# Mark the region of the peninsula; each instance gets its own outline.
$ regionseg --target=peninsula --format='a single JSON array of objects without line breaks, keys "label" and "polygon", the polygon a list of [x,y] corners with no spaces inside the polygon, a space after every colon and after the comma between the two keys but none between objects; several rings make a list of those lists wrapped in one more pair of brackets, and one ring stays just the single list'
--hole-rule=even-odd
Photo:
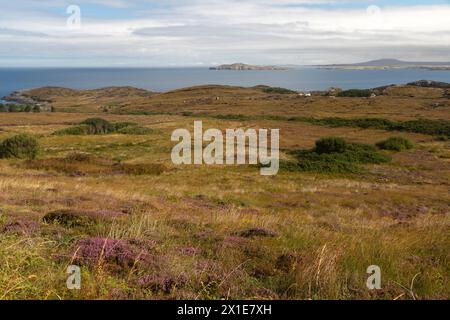
[{"label": "peninsula", "polygon": [[241,63],[235,63],[233,64],[225,64],[214,67],[210,67],[210,70],[224,70],[245,71],[250,71],[254,70],[261,71],[277,71],[288,70],[288,68],[276,66],[264,66],[252,65]]}]

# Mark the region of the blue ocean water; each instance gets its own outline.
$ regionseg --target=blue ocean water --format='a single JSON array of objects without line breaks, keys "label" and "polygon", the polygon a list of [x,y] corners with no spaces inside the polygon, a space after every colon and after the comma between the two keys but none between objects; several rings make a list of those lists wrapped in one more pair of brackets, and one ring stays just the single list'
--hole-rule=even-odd
[{"label": "blue ocean water", "polygon": [[331,70],[306,67],[284,71],[224,71],[208,70],[208,68],[145,68],[141,69],[131,68],[90,68],[72,69],[6,68],[0,69],[0,98],[16,90],[33,88],[45,86],[58,86],[79,89],[90,89],[111,86],[132,86],[161,92],[195,85],[216,84],[243,86],[252,86],[261,84],[305,91],[326,89],[330,87],[339,87],[344,89],[355,88],[369,88],[391,84],[401,84],[422,79],[439,81],[450,82],[450,71],[436,71],[417,69],[367,70]]}]

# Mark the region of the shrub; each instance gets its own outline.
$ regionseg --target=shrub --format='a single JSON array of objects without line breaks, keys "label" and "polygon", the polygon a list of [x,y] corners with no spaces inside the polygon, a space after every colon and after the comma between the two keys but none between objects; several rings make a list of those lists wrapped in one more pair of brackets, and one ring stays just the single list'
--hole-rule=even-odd
[{"label": "shrub", "polygon": [[287,94],[292,94],[297,92],[289,89],[278,87],[268,87],[261,90],[265,93],[270,93]]},{"label": "shrub", "polygon": [[78,125],[63,129],[57,131],[52,134],[57,135],[91,135],[102,134],[115,133],[128,134],[143,135],[151,133],[152,129],[147,128],[138,126],[135,122],[123,122],[111,123],[101,118],[90,118],[85,120]]},{"label": "shrub", "polygon": [[421,119],[406,121],[396,121],[380,118],[357,118],[353,119],[335,118],[330,118],[318,119],[297,117],[293,119],[297,121],[302,121],[314,124],[335,127],[350,127],[369,128],[393,131],[401,131],[419,133],[431,135],[440,135],[450,137],[450,121],[446,120],[441,120]]},{"label": "shrub", "polygon": [[74,126],[59,130],[53,133],[55,135],[86,135],[90,134],[90,126],[83,124],[84,125],[80,125]]},{"label": "shrub", "polygon": [[348,89],[350,90],[346,90],[339,92],[337,96],[340,97],[370,97],[372,93],[372,91],[367,89]]},{"label": "shrub", "polygon": [[101,210],[83,210],[85,211],[69,210],[64,209],[60,210],[53,211],[46,213],[42,219],[47,224],[56,223],[63,225],[67,227],[73,227],[84,226],[92,224],[104,219],[110,219],[118,217],[124,214],[120,212]]},{"label": "shrub", "polygon": [[355,173],[360,171],[360,168],[354,163],[348,161],[348,160],[341,157],[336,157],[335,154],[318,154],[310,151],[306,151],[302,154],[298,154],[298,159],[297,166],[298,170],[303,171],[325,173]]},{"label": "shrub", "polygon": [[113,132],[114,131],[118,131],[122,129],[130,127],[137,126],[137,123],[131,122],[116,122],[118,123],[113,123],[111,124]]},{"label": "shrub", "polygon": [[104,119],[100,118],[89,118],[80,123],[81,125],[85,125],[89,126],[90,134],[105,134],[114,131],[114,127],[111,123]]},{"label": "shrub", "polygon": [[9,112],[20,112],[22,111],[22,107],[18,105],[12,104],[10,104],[9,107]]},{"label": "shrub", "polygon": [[73,227],[80,226],[94,222],[95,220],[87,214],[82,212],[71,210],[60,210],[54,211],[48,213],[42,218],[45,223],[57,223],[69,227]]},{"label": "shrub", "polygon": [[348,145],[342,138],[332,137],[328,137],[326,138],[322,138],[316,141],[315,152],[319,154],[326,153],[334,153],[336,152],[341,153],[345,151],[347,149]]},{"label": "shrub", "polygon": [[415,146],[414,145],[409,139],[401,137],[392,137],[385,140],[381,141],[376,144],[379,148],[384,150],[401,151],[411,149]]},{"label": "shrub", "polygon": [[20,134],[4,140],[0,146],[0,157],[5,158],[19,158],[21,159],[26,158],[31,159],[35,159],[38,153],[39,149],[39,144],[37,139],[27,134]]},{"label": "shrub", "polygon": [[154,132],[154,130],[149,128],[138,126],[130,126],[119,129],[117,132],[121,134],[140,135],[144,135],[149,134]]},{"label": "shrub", "polygon": [[444,135],[450,138],[450,121],[445,120],[416,119],[418,120],[412,120],[404,122],[400,122],[396,125],[394,129],[404,131],[434,135]]},{"label": "shrub", "polygon": [[349,143],[340,138],[333,137],[319,139],[316,143],[316,147],[310,150],[300,150],[293,153],[298,161],[294,162],[280,163],[281,168],[290,171],[307,171],[329,173],[355,173],[361,170],[358,164],[378,164],[390,161],[391,159],[389,156],[379,153],[375,146],[370,145]]}]

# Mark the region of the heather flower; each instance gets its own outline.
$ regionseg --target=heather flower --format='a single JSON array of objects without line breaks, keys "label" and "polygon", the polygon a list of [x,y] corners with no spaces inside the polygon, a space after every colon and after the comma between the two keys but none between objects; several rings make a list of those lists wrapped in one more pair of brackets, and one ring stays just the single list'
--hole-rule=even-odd
[{"label": "heather flower", "polygon": [[35,221],[29,220],[22,220],[24,221],[19,221],[8,223],[1,228],[1,232],[8,233],[16,233],[31,234],[33,233],[39,229],[39,223]]},{"label": "heather flower", "polygon": [[100,265],[100,264],[105,263],[109,265],[118,266],[122,268],[128,268],[133,266],[137,261],[139,257],[139,252],[126,241],[122,240],[111,239],[96,237],[92,237],[78,241],[75,262],[90,266]]},{"label": "heather flower", "polygon": [[185,275],[181,275],[176,279],[170,275],[164,274],[160,275],[152,274],[147,274],[137,280],[137,285],[142,288],[151,290],[153,292],[162,292],[167,294],[171,292],[176,286],[184,285],[187,280]]},{"label": "heather flower", "polygon": [[200,252],[200,250],[194,247],[181,247],[180,249],[179,247],[179,252],[184,255],[190,255],[190,256],[199,254]]}]

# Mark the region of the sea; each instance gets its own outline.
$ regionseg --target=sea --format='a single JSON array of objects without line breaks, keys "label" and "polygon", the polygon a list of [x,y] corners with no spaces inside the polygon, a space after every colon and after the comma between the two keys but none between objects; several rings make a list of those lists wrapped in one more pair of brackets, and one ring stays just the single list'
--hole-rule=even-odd
[{"label": "sea", "polygon": [[370,88],[392,84],[402,84],[419,80],[429,80],[450,82],[450,71],[414,69],[362,70],[323,69],[311,67],[305,67],[282,71],[246,71],[212,70],[204,68],[66,68],[0,68],[0,99],[13,91],[48,86],[55,86],[79,89],[92,89],[111,86],[131,86],[159,92],[164,92],[190,86],[210,84],[245,86],[265,85],[281,87],[301,91],[323,90],[333,86],[345,89],[355,88],[359,89]]}]

